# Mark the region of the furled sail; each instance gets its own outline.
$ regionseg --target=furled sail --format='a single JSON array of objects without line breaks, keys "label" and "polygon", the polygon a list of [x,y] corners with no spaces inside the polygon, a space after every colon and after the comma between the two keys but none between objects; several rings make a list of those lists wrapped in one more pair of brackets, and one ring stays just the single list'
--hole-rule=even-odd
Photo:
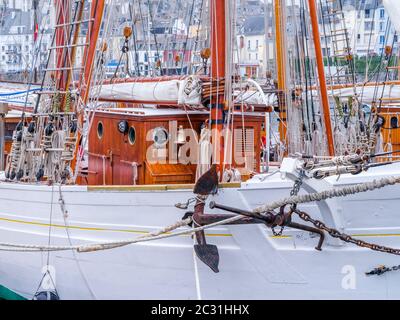
[{"label": "furled sail", "polygon": [[385,8],[389,15],[392,23],[397,32],[400,32],[400,18],[399,20],[400,15],[400,11],[399,0],[383,0],[383,5],[384,3]]},{"label": "furled sail", "polygon": [[201,93],[202,88],[200,79],[191,76],[181,80],[155,81],[140,81],[121,83],[104,84],[101,88],[99,98],[100,101],[123,101],[139,103],[170,104],[185,105],[199,105],[201,102]]}]

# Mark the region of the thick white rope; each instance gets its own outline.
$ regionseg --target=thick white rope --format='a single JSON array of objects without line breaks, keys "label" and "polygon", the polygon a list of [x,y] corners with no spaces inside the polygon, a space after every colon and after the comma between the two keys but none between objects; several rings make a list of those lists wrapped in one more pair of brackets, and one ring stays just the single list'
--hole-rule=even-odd
[{"label": "thick white rope", "polygon": [[279,201],[273,202],[272,204],[268,204],[255,209],[254,212],[257,213],[263,213],[275,210],[289,204],[301,204],[313,202],[323,201],[329,199],[335,198],[344,197],[383,188],[387,186],[399,184],[400,182],[400,177],[390,177],[361,184],[328,190],[321,192],[289,197]]},{"label": "thick white rope", "polygon": [[124,241],[114,241],[95,244],[68,246],[57,246],[35,245],[4,243],[0,243],[0,251],[29,252],[63,251],[74,250],[80,253],[86,253],[117,248],[133,244],[171,238],[190,234],[223,225],[232,223],[240,220],[244,218],[243,216],[236,216],[225,220],[204,226],[181,231],[173,233],[168,233],[174,230],[188,225],[192,222],[192,218],[180,221],[175,224],[153,233],[133,239],[129,239]]}]

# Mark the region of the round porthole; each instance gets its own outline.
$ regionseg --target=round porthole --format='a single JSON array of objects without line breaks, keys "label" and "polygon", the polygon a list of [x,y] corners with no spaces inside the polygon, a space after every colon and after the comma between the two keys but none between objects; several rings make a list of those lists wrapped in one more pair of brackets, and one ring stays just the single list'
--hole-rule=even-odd
[{"label": "round porthole", "polygon": [[102,139],[104,132],[104,127],[102,122],[99,122],[97,126],[97,134],[99,139]]},{"label": "round porthole", "polygon": [[130,144],[133,145],[135,144],[136,138],[136,131],[134,127],[130,127],[128,133],[128,139]]},{"label": "round porthole", "polygon": [[399,128],[399,122],[397,117],[392,117],[391,120],[391,127],[392,129],[396,129]]},{"label": "round porthole", "polygon": [[153,136],[154,145],[158,148],[164,148],[167,143],[169,139],[169,135],[167,130],[166,129],[162,127],[157,127],[159,128],[154,129]]}]

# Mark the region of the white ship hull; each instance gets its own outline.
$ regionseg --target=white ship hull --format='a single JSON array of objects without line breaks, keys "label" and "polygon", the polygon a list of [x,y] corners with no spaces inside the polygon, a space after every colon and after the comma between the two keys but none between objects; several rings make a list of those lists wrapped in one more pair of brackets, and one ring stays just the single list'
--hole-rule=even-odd
[{"label": "white ship hull", "polygon": [[[349,245],[333,246],[326,241],[322,253],[315,250],[318,239],[305,232],[286,230],[283,237],[272,237],[270,229],[259,225],[217,227],[206,232],[208,243],[218,245],[220,256],[220,273],[215,274],[194,256],[193,239],[188,235],[154,242],[132,245],[122,248],[92,253],[57,252],[50,254],[49,262],[55,269],[56,287],[61,299],[311,299],[400,299],[400,272],[391,272],[381,276],[366,277],[365,273],[380,265],[400,265],[400,257],[374,252]],[[124,239],[131,239],[174,223],[182,218],[185,212],[174,207],[177,202],[184,202],[192,196],[190,189],[164,190],[142,190],[138,188],[112,188],[62,187],[62,194],[68,213],[67,222],[70,239],[75,244]],[[0,242],[45,245],[49,244],[49,225],[52,220],[51,245],[70,245],[59,200],[60,196],[58,187],[0,183]],[[400,186],[394,186],[343,199],[341,216],[346,232],[363,240],[400,248]],[[42,270],[47,264],[48,253],[0,252],[0,284],[28,298],[32,298],[42,279]],[[283,180],[279,174],[262,181],[256,178],[240,187],[222,189],[213,199],[221,204],[247,209],[288,196],[294,182]],[[342,176],[339,181],[331,179],[333,184],[352,184],[400,173],[399,164],[378,169],[356,176]],[[314,205],[300,207],[315,217],[321,219],[318,208]]]}]

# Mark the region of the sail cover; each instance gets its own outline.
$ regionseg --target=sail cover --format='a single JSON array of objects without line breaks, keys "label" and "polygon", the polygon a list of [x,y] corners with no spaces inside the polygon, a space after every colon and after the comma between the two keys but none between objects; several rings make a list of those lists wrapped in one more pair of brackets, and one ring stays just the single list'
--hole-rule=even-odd
[{"label": "sail cover", "polygon": [[[140,103],[169,104],[185,105],[199,105],[201,102],[201,98],[202,88],[200,79],[193,77],[188,77],[183,80],[155,81],[134,82],[107,84],[101,86],[99,98],[100,101],[122,101]],[[98,92],[97,90],[93,90],[93,92]]]},{"label": "sail cover", "polygon": [[[369,104],[382,98],[389,102],[391,98],[392,100],[397,102],[400,95],[400,86],[396,85],[379,85],[375,86],[367,87],[362,88],[362,87],[358,88],[357,93],[358,91],[358,99],[364,103]],[[345,99],[349,97],[354,97],[354,88],[346,88],[344,89],[337,89],[329,92],[331,96],[336,96]],[[313,93],[316,97],[319,93],[315,91]]]},{"label": "sail cover", "polygon": [[400,14],[400,9],[399,0],[383,0],[383,3],[387,12],[388,12],[389,16],[394,27],[397,32],[400,32],[400,18],[399,20]]}]

